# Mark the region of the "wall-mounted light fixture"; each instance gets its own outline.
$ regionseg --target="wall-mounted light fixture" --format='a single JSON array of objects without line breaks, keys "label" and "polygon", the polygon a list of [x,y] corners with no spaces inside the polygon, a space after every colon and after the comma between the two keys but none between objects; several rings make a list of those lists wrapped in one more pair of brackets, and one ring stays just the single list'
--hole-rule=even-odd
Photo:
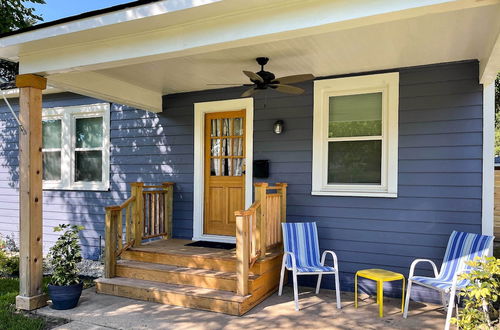
[{"label": "wall-mounted light fixture", "polygon": [[273,125],[273,132],[276,134],[281,134],[283,132],[284,128],[284,122],[281,120],[277,120]]}]

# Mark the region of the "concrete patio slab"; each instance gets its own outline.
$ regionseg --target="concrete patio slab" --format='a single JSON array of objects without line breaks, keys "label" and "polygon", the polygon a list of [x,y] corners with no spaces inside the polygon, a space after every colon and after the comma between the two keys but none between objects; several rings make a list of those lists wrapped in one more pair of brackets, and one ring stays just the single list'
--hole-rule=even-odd
[{"label": "concrete patio slab", "polygon": [[240,329],[244,328],[259,329],[389,329],[443,329],[445,316],[441,307],[436,305],[412,303],[409,318],[403,319],[400,308],[401,300],[386,298],[384,302],[384,318],[378,318],[378,307],[372,297],[363,296],[358,309],[354,308],[353,293],[342,293],[342,311],[335,308],[335,291],[323,290],[316,296],[311,288],[301,288],[300,302],[301,310],[296,312],[294,308],[291,288],[286,287],[281,298],[274,294],[244,316],[240,317],[167,305],[112,296],[96,294],[94,288],[87,289],[83,293],[79,304],[75,309],[63,311],[54,310],[49,307],[39,309],[34,313],[67,319],[74,321],[58,328],[70,330],[74,329],[97,330],[110,328],[117,329]]}]

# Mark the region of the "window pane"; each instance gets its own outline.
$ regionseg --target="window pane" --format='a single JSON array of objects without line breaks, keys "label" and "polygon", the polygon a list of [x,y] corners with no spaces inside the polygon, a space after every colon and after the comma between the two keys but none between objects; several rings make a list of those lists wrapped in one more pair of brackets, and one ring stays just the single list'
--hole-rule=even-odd
[{"label": "window pane", "polygon": [[243,154],[243,139],[241,138],[233,138],[233,146],[234,148],[233,155],[238,156],[242,156]]},{"label": "window pane", "polygon": [[340,96],[329,97],[329,137],[375,136],[381,135],[382,113],[382,93],[373,93],[369,94],[364,94]]},{"label": "window pane", "polygon": [[54,152],[43,152],[43,180],[61,180],[61,151],[56,151]]},{"label": "window pane", "polygon": [[102,181],[102,151],[75,151],[75,181]]},{"label": "window pane", "polygon": [[42,142],[43,148],[61,148],[61,120],[44,120],[42,123]]},{"label": "window pane", "polygon": [[103,117],[97,117],[95,118],[82,118],[76,119],[76,148],[94,148],[102,146],[103,134]]},{"label": "window pane", "polygon": [[243,135],[243,128],[242,126],[243,122],[243,118],[235,118],[234,121],[234,135],[239,136]]},{"label": "window pane", "polygon": [[212,119],[211,122],[211,137],[220,136],[220,119]]},{"label": "window pane", "polygon": [[328,184],[381,184],[381,140],[374,141],[355,141],[329,142],[328,147]]}]

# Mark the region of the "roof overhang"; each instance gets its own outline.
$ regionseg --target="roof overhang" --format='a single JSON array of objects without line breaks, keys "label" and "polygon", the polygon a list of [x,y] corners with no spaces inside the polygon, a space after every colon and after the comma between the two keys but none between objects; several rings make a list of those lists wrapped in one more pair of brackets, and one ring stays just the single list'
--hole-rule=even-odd
[{"label": "roof overhang", "polygon": [[74,92],[152,111],[162,111],[161,96],[170,93],[209,89],[211,83],[244,83],[241,69],[257,70],[253,57],[265,55],[271,57],[270,69],[281,75],[309,72],[320,76],[471,59],[479,59],[481,64],[480,81],[487,84],[492,82],[500,68],[500,0],[494,0],[314,0],[310,1],[296,0],[204,0],[178,1],[171,0],[156,2],[0,38],[0,57],[20,61],[20,73],[34,73],[46,76],[51,85]]}]

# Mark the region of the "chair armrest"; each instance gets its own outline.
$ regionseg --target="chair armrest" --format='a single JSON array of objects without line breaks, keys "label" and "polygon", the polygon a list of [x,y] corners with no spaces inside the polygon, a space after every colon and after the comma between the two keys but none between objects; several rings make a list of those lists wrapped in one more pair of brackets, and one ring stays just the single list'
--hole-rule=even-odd
[{"label": "chair armrest", "polygon": [[410,269],[409,278],[413,277],[415,268],[417,264],[421,262],[425,262],[430,263],[433,269],[435,277],[439,276],[438,275],[437,267],[433,261],[428,259],[415,259],[412,263],[410,267]]},{"label": "chair armrest", "polygon": [[327,254],[328,254],[332,255],[334,263],[334,266],[335,270],[338,270],[338,259],[336,255],[333,251],[329,250],[325,250],[322,254],[321,261],[321,265],[324,266],[325,261]]},{"label": "chair armrest", "polygon": [[283,255],[283,261],[286,266],[286,259],[288,255],[291,257],[292,265],[292,269],[296,269],[296,259],[294,253],[285,251]]}]

